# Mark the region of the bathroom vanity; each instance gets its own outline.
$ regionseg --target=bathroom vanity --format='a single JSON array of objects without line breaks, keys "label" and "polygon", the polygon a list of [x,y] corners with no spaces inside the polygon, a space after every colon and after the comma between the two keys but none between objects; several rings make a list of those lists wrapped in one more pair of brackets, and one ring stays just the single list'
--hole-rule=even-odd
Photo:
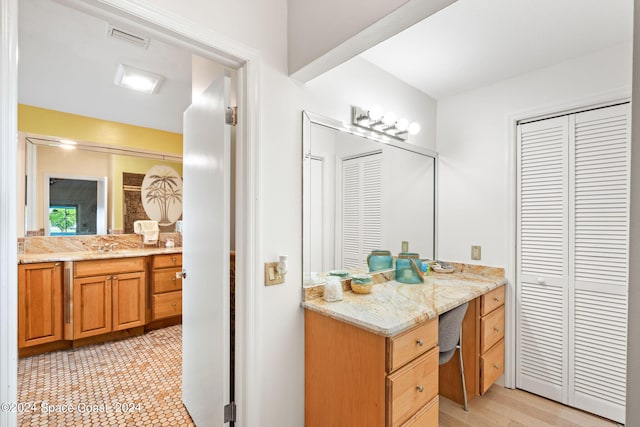
[{"label": "bathroom vanity", "polygon": [[[504,351],[504,269],[454,264],[455,272],[449,274],[431,273],[421,285],[405,285],[392,280],[374,284],[371,294],[359,295],[348,291],[348,279],[345,283],[344,299],[339,302],[324,302],[317,287],[304,288],[305,328],[305,425],[434,426],[438,426],[438,400],[440,394],[457,401],[462,394],[457,356],[444,366],[438,367],[438,315],[466,302],[471,302],[463,324],[463,354],[469,400],[485,392],[503,371]],[[446,384],[438,381],[446,377]]]},{"label": "bathroom vanity", "polygon": [[[60,246],[58,252],[54,248],[20,255],[18,269],[18,349],[21,357],[59,349],[70,348],[102,341],[142,334],[147,330],[179,323],[181,319],[181,278],[179,274],[182,267],[181,248],[140,248],[136,237],[129,243],[124,235],[111,238],[119,240],[122,249],[113,251],[81,250],[90,246],[77,237],[72,240],[83,242],[77,248]],[[70,244],[71,238],[44,238],[33,238],[32,244]]]}]

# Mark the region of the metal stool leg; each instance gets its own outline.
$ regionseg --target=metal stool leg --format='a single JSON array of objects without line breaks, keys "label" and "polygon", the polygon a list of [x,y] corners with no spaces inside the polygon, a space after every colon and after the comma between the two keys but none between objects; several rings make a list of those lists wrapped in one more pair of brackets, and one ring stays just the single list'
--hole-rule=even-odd
[{"label": "metal stool leg", "polygon": [[463,395],[464,405],[464,410],[468,412],[467,395],[465,379],[462,350],[462,327],[460,330],[460,336],[458,345],[458,349],[460,365],[461,378]]}]

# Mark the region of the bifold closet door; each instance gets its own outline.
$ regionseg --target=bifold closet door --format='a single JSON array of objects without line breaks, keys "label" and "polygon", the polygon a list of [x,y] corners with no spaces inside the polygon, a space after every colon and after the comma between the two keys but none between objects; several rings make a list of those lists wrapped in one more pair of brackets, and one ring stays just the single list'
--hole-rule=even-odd
[{"label": "bifold closet door", "polygon": [[341,201],[337,202],[341,209],[341,239],[342,243],[340,248],[342,268],[351,268],[360,267],[366,264],[367,255],[373,250],[380,248],[382,235],[382,153],[376,153],[342,160],[342,178]]},{"label": "bifold closet door", "polygon": [[628,103],[524,124],[518,126],[518,229],[516,386],[523,389],[622,423],[625,418],[627,324],[630,118]]},{"label": "bifold closet door", "polygon": [[518,387],[549,398],[566,403],[567,395],[566,383],[568,364],[568,265],[568,158],[568,119],[566,116],[518,126],[518,245],[517,322],[516,383]]},{"label": "bifold closet door", "polygon": [[570,141],[570,175],[571,202],[570,257],[571,297],[569,405],[624,423],[626,392],[627,305],[628,275],[629,171],[629,150],[630,132],[629,103],[575,114],[574,136]]}]

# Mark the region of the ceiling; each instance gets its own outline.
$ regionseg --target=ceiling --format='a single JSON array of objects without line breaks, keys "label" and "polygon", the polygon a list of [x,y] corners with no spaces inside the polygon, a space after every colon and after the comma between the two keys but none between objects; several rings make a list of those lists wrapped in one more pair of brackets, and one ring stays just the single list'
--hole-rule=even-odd
[{"label": "ceiling", "polygon": [[[152,38],[147,48],[117,39],[107,37],[108,22],[50,0],[19,0],[19,46],[18,99],[20,103],[118,122],[182,133],[182,114],[190,104],[192,95],[191,52]],[[155,95],[144,94],[114,85],[113,81],[117,67],[121,63],[162,75],[166,78]],[[125,24],[122,28],[146,36],[133,24]]]},{"label": "ceiling", "polygon": [[[364,53],[362,57],[429,95],[439,99],[515,76],[594,51],[630,41],[632,37],[633,0],[459,0],[452,5]],[[18,95],[20,103],[114,121],[182,133],[182,112],[191,103],[192,53],[152,37],[147,49],[124,41],[107,37],[108,22],[50,0],[19,0],[19,78]],[[113,80],[117,66],[121,63],[163,75],[165,80],[157,94],[148,95],[115,86]],[[133,24],[119,22],[120,26],[136,33],[144,33]]]},{"label": "ceiling", "polygon": [[633,33],[633,0],[459,0],[448,7],[367,51],[360,56],[436,99],[442,99],[465,91],[484,86],[611,46],[631,41]]}]

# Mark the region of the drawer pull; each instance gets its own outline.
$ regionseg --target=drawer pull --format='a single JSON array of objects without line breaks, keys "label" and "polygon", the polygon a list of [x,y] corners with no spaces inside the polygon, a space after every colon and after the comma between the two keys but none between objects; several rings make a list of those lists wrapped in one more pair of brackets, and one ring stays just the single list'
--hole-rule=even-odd
[{"label": "drawer pull", "polygon": [[492,299],[496,302],[499,302],[500,300],[500,298],[499,297],[495,297]]},{"label": "drawer pull", "polygon": [[499,327],[495,327],[495,325],[493,329],[496,333],[499,333],[500,332],[500,328]]},{"label": "drawer pull", "polygon": [[176,281],[176,277],[173,277],[172,280],[174,283]]},{"label": "drawer pull", "polygon": [[424,341],[422,339],[418,339],[416,342],[417,345],[421,347],[424,345]]},{"label": "drawer pull", "polygon": [[416,388],[418,392],[422,392],[424,391],[424,387],[422,385],[418,385]]},{"label": "drawer pull", "polygon": [[500,370],[500,366],[496,364],[493,364],[493,366],[496,370]]},{"label": "drawer pull", "polygon": [[172,262],[175,263],[176,263],[176,258],[174,257],[172,257]]}]

